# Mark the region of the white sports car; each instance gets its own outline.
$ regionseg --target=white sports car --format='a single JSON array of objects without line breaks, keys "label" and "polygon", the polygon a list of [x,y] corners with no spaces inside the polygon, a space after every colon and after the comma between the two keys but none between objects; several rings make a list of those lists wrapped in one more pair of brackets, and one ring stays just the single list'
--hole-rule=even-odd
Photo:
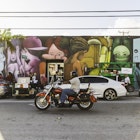
[{"label": "white sports car", "polygon": [[[99,98],[103,98],[107,100],[114,100],[118,98],[116,97],[126,96],[128,93],[126,89],[122,84],[122,82],[119,82],[103,76],[99,76],[83,75],[85,76],[80,76],[78,77],[80,81],[81,85],[80,83],[80,87],[81,89],[85,89],[87,88],[89,83],[90,83],[90,87],[93,88],[95,97]],[[69,84],[63,84],[59,86],[63,89],[66,88],[70,88],[71,85]]]}]

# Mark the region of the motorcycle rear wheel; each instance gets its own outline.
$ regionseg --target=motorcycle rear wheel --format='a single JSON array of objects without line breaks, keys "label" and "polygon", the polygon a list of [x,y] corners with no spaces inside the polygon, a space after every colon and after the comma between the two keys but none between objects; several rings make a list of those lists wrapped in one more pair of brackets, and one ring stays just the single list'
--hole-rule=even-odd
[{"label": "motorcycle rear wheel", "polygon": [[129,84],[131,85],[127,85],[126,88],[128,92],[134,92],[135,89],[133,85]]},{"label": "motorcycle rear wheel", "polygon": [[40,110],[47,110],[45,109],[49,108],[50,104],[45,98],[44,100],[44,96],[36,96],[35,98],[35,102],[34,102],[36,107]]},{"label": "motorcycle rear wheel", "polygon": [[93,106],[93,102],[89,101],[85,102],[81,102],[77,104],[78,108],[82,110],[88,110],[92,108]]}]

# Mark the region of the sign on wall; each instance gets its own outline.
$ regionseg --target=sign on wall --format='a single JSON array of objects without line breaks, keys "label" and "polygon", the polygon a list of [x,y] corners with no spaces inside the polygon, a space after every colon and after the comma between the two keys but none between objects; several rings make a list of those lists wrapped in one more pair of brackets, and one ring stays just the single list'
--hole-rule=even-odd
[{"label": "sign on wall", "polygon": [[134,39],[133,42],[133,62],[137,62],[136,63],[140,62],[140,38],[136,38],[138,39]]},{"label": "sign on wall", "polygon": [[132,74],[132,68],[121,68],[121,73],[124,74]]}]

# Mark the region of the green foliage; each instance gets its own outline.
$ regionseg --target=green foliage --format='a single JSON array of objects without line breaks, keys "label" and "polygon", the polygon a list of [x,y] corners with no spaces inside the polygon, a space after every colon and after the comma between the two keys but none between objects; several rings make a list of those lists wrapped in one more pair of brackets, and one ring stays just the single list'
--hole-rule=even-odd
[{"label": "green foliage", "polygon": [[19,34],[20,35],[12,35],[11,30],[9,29],[5,29],[4,31],[0,30],[0,42],[4,42],[5,46],[3,47],[10,47],[11,51],[12,49],[13,51],[14,47],[11,42],[12,39],[24,39],[25,37],[24,36]]},{"label": "green foliage", "polygon": [[20,35],[13,35],[11,34],[11,30],[10,29],[6,29],[3,31],[0,30],[0,41],[11,41],[11,39],[23,39],[24,37],[25,36],[18,34]]}]

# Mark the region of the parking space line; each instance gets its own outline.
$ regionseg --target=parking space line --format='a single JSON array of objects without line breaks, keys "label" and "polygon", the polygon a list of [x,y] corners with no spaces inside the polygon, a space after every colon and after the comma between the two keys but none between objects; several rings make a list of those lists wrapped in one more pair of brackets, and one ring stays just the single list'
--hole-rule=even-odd
[{"label": "parking space line", "polygon": [[0,133],[0,140],[4,140],[4,138],[1,132]]},{"label": "parking space line", "polygon": [[3,103],[1,104],[6,103],[33,103],[35,101],[33,100],[0,100],[0,103]]},{"label": "parking space line", "polygon": [[[122,100],[118,100],[110,101],[102,100],[98,99],[97,102],[98,103],[100,103],[111,104],[109,103],[113,104],[111,103],[115,104],[122,103],[120,104],[133,103],[140,103],[140,98],[135,98],[133,99],[129,100],[131,99],[126,100],[128,99]],[[25,100],[27,99],[20,100],[16,99],[18,100],[14,99],[3,99],[5,100],[1,99],[0,102],[0,103],[4,104],[2,103],[34,103],[34,99],[30,99],[28,100],[29,99]]]},{"label": "parking space line", "polygon": [[133,100],[120,100],[122,101],[119,100],[111,101],[97,100],[97,103],[104,103],[109,104],[112,103],[110,104],[114,103],[112,104],[120,103],[124,104],[133,103],[140,103],[140,99],[136,100],[137,99]]},{"label": "parking space line", "polygon": [[140,131],[138,131],[137,136],[136,134],[135,140],[140,140]]},{"label": "parking space line", "polygon": [[33,104],[27,104],[31,106],[36,106]]}]

